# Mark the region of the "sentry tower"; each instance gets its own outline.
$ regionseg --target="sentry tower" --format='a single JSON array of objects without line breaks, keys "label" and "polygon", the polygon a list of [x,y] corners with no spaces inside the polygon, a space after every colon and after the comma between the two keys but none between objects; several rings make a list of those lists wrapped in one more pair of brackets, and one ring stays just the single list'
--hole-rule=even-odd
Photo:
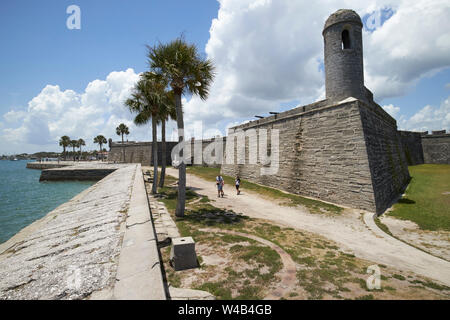
[{"label": "sentry tower", "polygon": [[341,9],[330,15],[325,24],[323,32],[324,42],[324,54],[326,81],[326,98],[332,102],[338,102],[349,97],[353,97],[362,100],[367,100],[366,95],[371,94],[366,91],[364,84],[363,53],[362,34],[362,29],[363,25],[360,17],[355,11],[346,9]]}]

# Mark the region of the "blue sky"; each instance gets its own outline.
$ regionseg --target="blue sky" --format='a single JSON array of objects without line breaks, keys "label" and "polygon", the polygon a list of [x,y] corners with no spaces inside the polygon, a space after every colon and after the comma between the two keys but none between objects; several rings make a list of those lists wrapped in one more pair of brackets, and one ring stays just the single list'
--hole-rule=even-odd
[{"label": "blue sky", "polygon": [[[373,91],[377,102],[396,119],[400,129],[420,131],[450,129],[450,26],[449,22],[450,4],[443,0],[428,1],[384,0],[362,2],[354,0],[342,1],[337,0],[310,2],[301,0],[295,1],[245,0],[145,1],[65,0],[15,1],[0,1],[0,36],[2,43],[0,54],[0,154],[48,150],[59,151],[58,138],[64,134],[86,140],[88,149],[93,149],[92,138],[99,133],[116,140],[115,127],[123,121],[131,128],[130,140],[150,140],[149,128],[133,126],[133,116],[122,105],[139,73],[148,69],[145,44],[170,41],[183,33],[187,41],[195,43],[204,56],[213,59],[217,73],[209,98],[205,103],[196,98],[184,100],[186,127],[193,132],[201,120],[205,137],[225,132],[227,127],[252,119],[255,114],[267,115],[269,111],[285,110],[322,99],[324,92],[322,27],[327,17],[337,9],[344,7],[356,10],[365,23],[364,38],[365,78],[367,87]],[[81,30],[69,30],[66,26],[68,5],[78,5],[81,11]],[[169,125],[169,137],[175,133],[175,123]]]},{"label": "blue sky", "polygon": [[[12,107],[26,107],[27,102],[39,93],[46,84],[59,84],[62,89],[70,88],[78,92],[83,90],[92,79],[104,79],[112,70],[125,70],[131,67],[139,73],[147,68],[145,44],[169,41],[183,32],[187,40],[196,44],[203,50],[209,37],[209,29],[212,19],[217,16],[219,6],[218,2],[209,0],[181,1],[158,1],[142,0],[134,1],[83,0],[59,1],[50,0],[28,1],[0,1],[0,37],[3,43],[0,53],[0,114],[6,113]],[[69,16],[65,9],[72,4],[78,5],[81,10],[81,30],[69,30],[66,26],[66,20]]]}]

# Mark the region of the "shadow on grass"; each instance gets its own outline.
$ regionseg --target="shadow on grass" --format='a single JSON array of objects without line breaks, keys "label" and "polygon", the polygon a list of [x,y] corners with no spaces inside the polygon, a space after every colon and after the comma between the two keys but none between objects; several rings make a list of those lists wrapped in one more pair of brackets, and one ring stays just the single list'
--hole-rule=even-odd
[{"label": "shadow on grass", "polygon": [[192,222],[198,224],[207,226],[228,225],[233,225],[238,224],[245,220],[249,219],[249,217],[229,211],[225,211],[220,209],[211,207],[212,208],[200,208],[196,210],[191,211],[183,217],[177,217],[177,221],[181,221]]},{"label": "shadow on grass", "polygon": [[407,198],[403,198],[399,200],[398,199],[398,203],[407,204],[414,204],[417,203],[413,200],[411,200]]}]

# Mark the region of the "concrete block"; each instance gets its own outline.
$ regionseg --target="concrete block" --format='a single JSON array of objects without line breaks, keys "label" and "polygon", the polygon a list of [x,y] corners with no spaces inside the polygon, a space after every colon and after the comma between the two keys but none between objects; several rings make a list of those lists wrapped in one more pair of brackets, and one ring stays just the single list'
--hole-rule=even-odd
[{"label": "concrete block", "polygon": [[176,271],[194,268],[198,267],[197,257],[195,250],[195,243],[192,237],[182,237],[178,238],[172,238],[172,246],[170,254],[170,258],[172,262],[173,266]]}]

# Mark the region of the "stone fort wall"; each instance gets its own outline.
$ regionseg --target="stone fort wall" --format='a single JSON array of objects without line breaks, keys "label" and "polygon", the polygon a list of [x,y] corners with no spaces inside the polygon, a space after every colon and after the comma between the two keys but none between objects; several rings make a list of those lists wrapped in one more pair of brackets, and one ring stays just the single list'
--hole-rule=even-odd
[{"label": "stone fort wall", "polygon": [[427,132],[419,132],[399,131],[401,139],[408,165],[431,164],[450,164],[450,132],[448,133],[444,130],[440,131],[434,131],[430,134]]},{"label": "stone fort wall", "polygon": [[421,135],[421,140],[423,149],[424,163],[437,164],[450,164],[450,132],[446,133],[444,129],[443,131],[433,131],[432,134],[425,133]]},{"label": "stone fort wall", "polygon": [[403,131],[399,131],[400,138],[408,165],[418,165],[424,163],[424,157],[422,144],[421,133],[417,132]]},{"label": "stone fort wall", "polygon": [[[409,176],[395,122],[382,108],[375,104],[369,104],[354,99],[344,103],[329,105],[324,101],[291,110],[287,112],[230,129],[228,139],[229,144],[231,134],[240,130],[258,129],[279,130],[280,149],[279,154],[279,171],[274,175],[261,175],[262,163],[252,164],[223,164],[222,169],[223,174],[234,176],[238,175],[244,179],[290,192],[356,208],[360,208],[379,213],[387,208],[407,184]],[[248,148],[255,148],[256,145],[248,146],[248,138],[246,142]],[[246,161],[250,152],[246,147]]]},{"label": "stone fort wall", "polygon": [[[125,154],[125,163],[139,163],[146,166],[153,165],[152,148],[152,142],[135,142],[125,142],[122,146],[122,142],[113,142],[111,145],[107,161],[122,162],[123,156],[123,151]],[[211,143],[215,142],[214,138],[210,139],[197,140],[191,139],[186,142],[189,144],[187,148],[190,152],[191,156],[191,165],[198,165],[214,167],[220,167],[222,162],[206,163],[204,160],[199,163],[195,163],[194,158],[194,154],[196,142],[200,143],[202,155],[205,152],[214,157],[215,155],[215,151]],[[173,149],[177,144],[177,142],[169,141],[166,144],[166,165],[172,165],[171,153]],[[162,143],[158,141],[158,161],[161,165],[162,157]],[[226,137],[223,137],[219,143],[223,145],[219,149],[224,151],[226,147]]]},{"label": "stone fort wall", "polygon": [[[124,142],[124,145],[120,142],[112,142],[108,156],[108,161],[123,162],[123,153],[125,153],[125,163],[139,163],[143,166],[153,165],[152,148],[152,142],[132,142]],[[173,148],[176,144],[176,142],[166,142],[166,164],[171,166],[171,152]],[[162,153],[162,143],[158,141],[158,161],[161,165]]]},{"label": "stone fort wall", "polygon": [[[403,131],[397,131],[396,122],[377,104],[356,100],[334,105],[327,105],[327,99],[309,105],[300,107],[269,117],[253,121],[229,130],[229,136],[220,140],[222,145],[218,150],[223,150],[223,163],[195,163],[192,157],[191,165],[220,167],[223,174],[233,176],[239,175],[243,179],[298,194],[352,207],[365,209],[379,213],[386,209],[407,184],[409,177],[406,165],[414,165],[426,163],[450,163],[450,134],[440,131],[431,134]],[[269,166],[261,163],[249,164],[249,151],[258,151],[258,143],[250,143],[250,137],[245,138],[245,155],[238,155],[237,138],[232,135],[240,130],[244,132],[254,128],[258,134],[260,129],[266,129],[269,143],[272,129],[278,129],[280,145],[278,165],[279,169],[276,175],[261,175],[261,168]],[[140,163],[144,165],[152,165],[151,142],[128,142],[123,144],[112,142],[109,160],[121,162],[123,147],[127,163]],[[206,152],[214,156],[213,139],[199,140],[191,139],[189,147],[193,158],[195,142],[201,142],[202,152]],[[177,142],[167,142],[166,164],[171,166],[171,151]],[[233,149],[233,164],[227,164],[227,139]],[[161,143],[158,142],[159,163],[161,160]],[[239,156],[243,156],[244,164],[237,164]]]}]

